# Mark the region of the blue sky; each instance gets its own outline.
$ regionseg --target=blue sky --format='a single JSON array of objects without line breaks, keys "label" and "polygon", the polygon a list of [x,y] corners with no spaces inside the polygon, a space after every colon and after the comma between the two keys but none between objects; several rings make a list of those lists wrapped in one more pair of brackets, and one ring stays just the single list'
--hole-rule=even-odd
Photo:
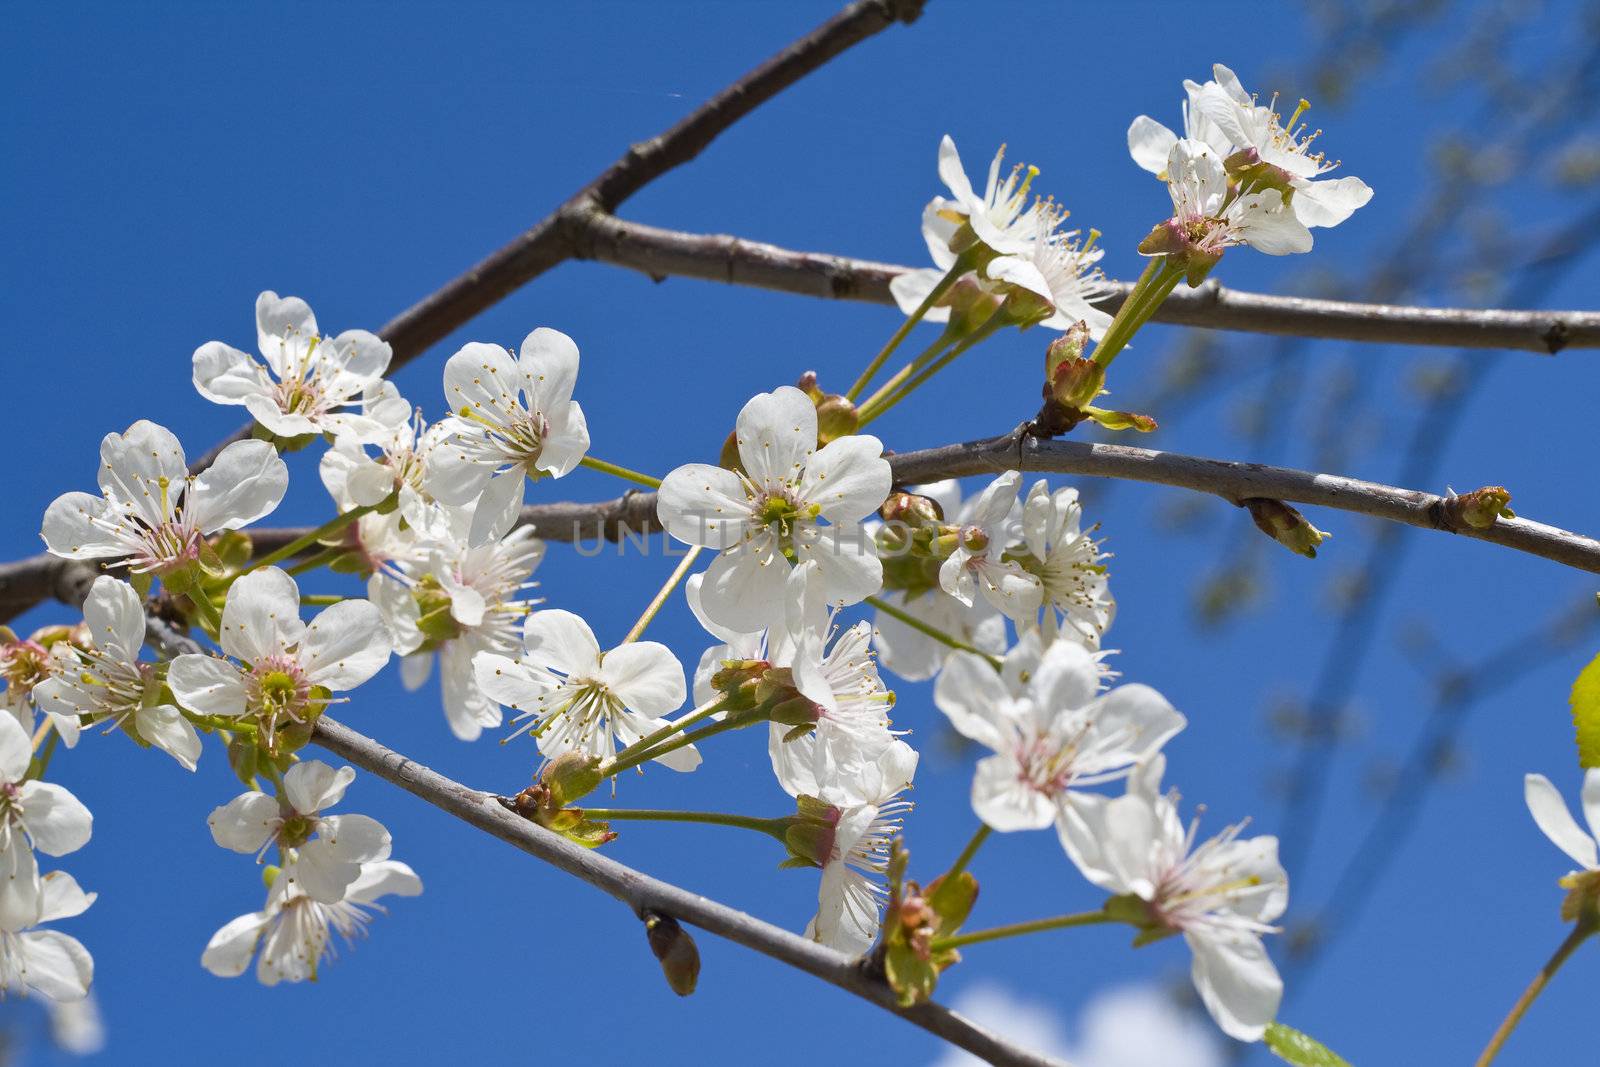
[{"label": "blue sky", "polygon": [[[305,296],[325,329],[374,328],[536,220],[637,140],[651,135],[833,10],[830,3],[50,6],[12,8],[0,190],[6,240],[0,270],[12,325],[0,339],[9,399],[0,557],[38,552],[38,516],[59,492],[91,486],[99,436],[145,417],[172,427],[196,456],[239,420],[193,392],[189,354],[213,337],[248,348],[257,291]],[[816,1062],[925,1062],[939,1055],[933,1039],[861,1003],[704,935],[701,991],[682,1002],[663,986],[636,922],[612,901],[364,776],[345,803],[384,820],[427,892],[399,903],[314,986],[268,990],[202,972],[198,955],[214,928],[262,900],[252,862],[211,844],[204,815],[238,791],[217,749],[192,776],[115,738],[91,738],[51,768],[96,814],[95,840],[64,865],[101,899],[68,928],[94,951],[111,1061],[276,1063],[301,1048],[354,1060],[500,1062],[585,1055],[606,1062]],[[1174,30],[1168,5],[978,5],[935,0],[915,27],[890,29],[760,109],[697,160],[641,192],[621,213],[651,223],[921,266],[920,206],[940,189],[932,166],[939,135],[950,132],[976,170],[1000,142],[1043,169],[1038,184],[1103,232],[1110,274],[1136,274],[1135,243],[1167,211],[1166,193],[1126,159],[1123,131],[1140,111],[1176,124],[1181,81],[1226,60],[1255,88],[1286,87],[1319,46],[1319,30],[1289,5],[1219,4]],[[1471,1055],[1558,940],[1560,854],[1534,829],[1521,802],[1522,773],[1539,769],[1577,793],[1565,692],[1585,653],[1553,658],[1473,711],[1462,768],[1437,788],[1360,924],[1348,930],[1284,1015],[1359,1062],[1458,1062]],[[742,401],[811,369],[841,389],[896,325],[895,312],[570,263],[516,293],[395,377],[407,397],[436,411],[442,358],[466,339],[514,344],[540,324],[567,331],[584,352],[578,388],[599,457],[653,472],[714,455]],[[1126,678],[1158,686],[1191,721],[1169,748],[1169,775],[1214,829],[1249,814],[1263,833],[1281,828],[1275,780],[1291,756],[1266,719],[1274,700],[1305,692],[1330,642],[1329,585],[1361,560],[1370,527],[1347,514],[1313,515],[1335,538],[1315,563],[1278,552],[1260,608],[1220,631],[1195,628],[1190,594],[1231,542],[1253,534],[1220,504],[1175,533],[1167,522],[1179,491],[1126,485],[1090,512],[1109,539],[1120,615],[1108,641]],[[1422,622],[1466,665],[1593,590],[1590,577],[1481,543],[1418,532],[1357,692],[1360,729],[1339,754],[1316,846],[1292,883],[1292,910],[1318,903],[1376,811],[1364,783],[1375,762],[1400,757],[1424,721],[1432,691],[1401,649],[1401,636]],[[1503,355],[1447,447],[1433,490],[1507,484],[1521,513],[1579,531],[1600,529],[1589,465],[1595,393],[1589,356]],[[1312,264],[1355,279],[1417,211],[1429,133],[1468,121],[1474,101],[1427,91],[1425,63],[1439,42],[1423,33],[1319,119],[1333,154],[1378,191],[1371,205],[1338,231],[1319,231]],[[1099,987],[1181,978],[1187,961],[1175,940],[1133,953],[1122,930],[1090,928],[972,951],[943,992],[999,982],[1072,1018]],[[814,905],[815,875],[785,870],[770,840],[715,828],[633,826],[612,847],[617,858],[799,930]],[[997,338],[874,427],[897,450],[1005,432],[1036,408],[1043,336]],[[391,668],[340,712],[350,724],[474,786],[514,792],[533,769],[531,745],[455,742],[431,689],[404,695]],[[898,718],[924,753],[908,837],[914,861],[940,869],[974,828],[966,797],[972,757],[948,749],[926,686],[901,685]],[[1313,403],[1278,417],[1296,419],[1271,457],[1251,454],[1237,431],[1238,377],[1258,374],[1266,341],[1226,334],[1218,380],[1169,417],[1155,446],[1221,457],[1308,464]],[[1049,833],[996,839],[979,859],[985,925],[1096,905]],[[755,732],[719,739],[700,773],[629,781],[618,802],[780,814],[785,804]],[[550,604],[582,612],[605,644],[619,639],[673,562],[634,555],[587,560],[556,546],[538,575]],[[1341,474],[1393,480],[1410,427],[1412,351],[1373,345],[1359,354],[1377,401],[1349,430],[1358,445]],[[1533,1011],[1501,1062],[1538,1063],[1574,1054],[1600,960],[1585,950]],[[1513,244],[1576,207],[1528,173],[1495,194]],[[1118,403],[1139,410],[1179,332],[1142,334],[1112,378]],[[1216,271],[1227,285],[1283,293],[1303,284],[1303,268],[1239,250]],[[310,455],[298,455],[280,521],[321,521],[330,508]],[[692,664],[706,642],[678,599],[650,630]],[[535,499],[601,499],[620,486],[582,470],[536,490]],[[1326,395],[1349,345],[1302,347],[1312,398]],[[29,1005],[4,1007],[29,1063],[56,1063]],[[1582,269],[1537,301],[1553,308],[1594,302]],[[1569,4],[1551,6],[1544,32],[1572,17]],[[23,625],[67,618],[48,605]]]}]

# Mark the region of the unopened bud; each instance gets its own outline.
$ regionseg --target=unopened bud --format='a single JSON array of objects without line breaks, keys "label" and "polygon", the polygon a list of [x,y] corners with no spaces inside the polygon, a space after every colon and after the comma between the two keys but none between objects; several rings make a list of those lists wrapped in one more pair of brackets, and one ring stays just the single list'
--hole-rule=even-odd
[{"label": "unopened bud", "polygon": [[688,996],[695,990],[700,969],[700,960],[697,948],[692,938],[673,917],[648,910],[643,915],[648,941],[652,952],[658,960],[670,988],[680,996]]},{"label": "unopened bud", "polygon": [[818,379],[817,373],[813,370],[808,370],[802,374],[796,383],[796,387],[810,396],[814,402],[821,400],[822,394],[817,385]]},{"label": "unopened bud", "polygon": [[1021,329],[1027,329],[1051,317],[1055,312],[1055,306],[1051,301],[1030,289],[1020,286],[1011,286],[999,311]]},{"label": "unopened bud", "polygon": [[1512,495],[1502,486],[1489,486],[1467,493],[1447,498],[1445,505],[1448,517],[1456,524],[1462,524],[1477,529],[1486,529],[1492,527],[1500,517],[1515,517],[1508,505]]},{"label": "unopened bud", "polygon": [[989,546],[990,540],[988,534],[982,529],[976,526],[967,526],[960,529],[959,542],[961,547],[974,554],[985,552]]},{"label": "unopened bud", "polygon": [[1104,390],[1105,368],[1090,358],[1075,358],[1058,363],[1048,386],[1050,399],[1069,410],[1080,411],[1088,407]]},{"label": "unopened bud", "polygon": [[743,711],[756,706],[761,700],[760,690],[762,681],[770,668],[770,664],[764,660],[723,661],[721,668],[713,674],[710,681],[713,689],[725,695],[725,705],[729,711]]},{"label": "unopened bud", "polygon": [[1263,498],[1252,498],[1242,502],[1248,508],[1256,527],[1295,553],[1315,559],[1318,546],[1332,535],[1317,529],[1296,509],[1278,500]]},{"label": "unopened bud", "polygon": [[1187,283],[1192,287],[1200,285],[1221,257],[1221,252],[1204,252],[1198,246],[1197,240],[1200,235],[1192,235],[1175,219],[1169,219],[1156,226],[1139,244],[1138,251],[1146,256],[1164,256],[1184,270]]},{"label": "unopened bud", "polygon": [[937,502],[927,497],[905,492],[891,493],[878,512],[886,523],[898,523],[915,527],[937,524],[943,520],[942,510]]},{"label": "unopened bud", "polygon": [[1047,346],[1046,371],[1046,381],[1055,381],[1060,365],[1081,359],[1090,337],[1090,330],[1085,320],[1078,320]]},{"label": "unopened bud", "polygon": [[591,793],[603,780],[599,770],[601,760],[597,757],[572,750],[549,762],[541,776],[541,783],[548,789],[551,800],[556,807],[564,807]]},{"label": "unopened bud", "polygon": [[856,433],[860,423],[858,411],[855,404],[841,395],[833,394],[817,399],[818,445],[824,445],[836,439]]}]

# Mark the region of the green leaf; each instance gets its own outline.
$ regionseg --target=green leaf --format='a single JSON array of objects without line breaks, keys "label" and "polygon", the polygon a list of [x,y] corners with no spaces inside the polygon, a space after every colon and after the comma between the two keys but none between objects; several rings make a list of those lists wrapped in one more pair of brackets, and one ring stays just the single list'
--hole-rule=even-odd
[{"label": "green leaf", "polygon": [[1585,768],[1600,767],[1600,654],[1578,674],[1571,690],[1570,703],[1576,736],[1580,765]]},{"label": "green leaf", "polygon": [[1263,1038],[1267,1047],[1280,1058],[1299,1067],[1351,1067],[1347,1061],[1310,1036],[1275,1021],[1267,1027]]}]

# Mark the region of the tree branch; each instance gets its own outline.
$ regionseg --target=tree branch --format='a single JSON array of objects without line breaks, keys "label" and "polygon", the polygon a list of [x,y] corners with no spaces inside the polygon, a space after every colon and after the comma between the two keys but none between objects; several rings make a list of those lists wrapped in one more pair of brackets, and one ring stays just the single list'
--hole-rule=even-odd
[{"label": "tree branch", "polygon": [[[1565,348],[1600,348],[1600,312],[1447,309],[1277,296],[1230,290],[1211,279],[1195,289],[1176,289],[1154,316],[1157,321],[1215,329],[1382,343],[1525,350],[1551,355]],[[702,235],[662,229],[591,211],[573,232],[574,256],[638,270],[659,281],[673,275],[790,292],[808,296],[893,304],[888,283],[910,267],[818,253],[798,252],[729,235]],[[1132,287],[1128,282],[1114,282],[1115,293],[1097,305],[1114,313]]]},{"label": "tree branch", "polygon": [[[889,455],[897,483],[908,484],[1016,470],[1091,476],[1161,484],[1216,495],[1236,505],[1256,497],[1327,507],[1417,527],[1454,533],[1535,555],[1585,571],[1600,574],[1600,540],[1523,518],[1500,519],[1484,530],[1453,521],[1447,496],[1334,475],[1259,464],[1212,459],[1121,445],[1038,439],[1014,433],[997,438]],[[566,502],[528,506],[522,510],[520,524],[533,525],[541,537],[553,542],[616,541],[660,530],[655,493],[632,491],[621,497],[599,502]],[[46,598],[77,604],[98,572],[92,565],[42,554],[0,565],[0,619],[11,618]],[[308,527],[250,530],[256,549],[264,553],[306,534]]]},{"label": "tree branch", "polygon": [[312,740],[331,752],[473,826],[613,896],[639,915],[648,910],[662,913],[784,963],[864,999],[992,1063],[1009,1067],[1059,1067],[1059,1061],[1014,1046],[941,1005],[929,1003],[902,1010],[887,984],[867,972],[857,960],[717,902],[646,875],[597,852],[585,849],[507,810],[490,795],[464,786],[324,716],[319,722]]},{"label": "tree branch", "polygon": [[[378,333],[393,347],[392,369],[400,367],[510,293],[573,255],[573,230],[596,211],[608,213],[653,180],[696,157],[724,131],[761,104],[854,45],[898,22],[910,23],[919,16],[926,0],[856,0],[828,21],[744,75],[661,135],[633,145],[601,174],[527,231],[386,324]],[[196,461],[191,470],[204,470],[227,444],[249,437],[254,425],[243,426]]]}]

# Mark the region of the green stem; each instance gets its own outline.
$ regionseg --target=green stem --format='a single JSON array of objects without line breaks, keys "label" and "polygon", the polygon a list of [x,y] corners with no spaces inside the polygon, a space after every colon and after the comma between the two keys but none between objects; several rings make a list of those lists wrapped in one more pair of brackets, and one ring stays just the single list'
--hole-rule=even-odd
[{"label": "green stem", "polygon": [[1108,367],[1116,356],[1155,312],[1184,275],[1183,269],[1171,264],[1166,257],[1157,257],[1149,263],[1093,352],[1093,360],[1103,368]]},{"label": "green stem", "polygon": [[639,472],[586,455],[580,462],[581,466],[612,475],[652,489],[660,488],[661,480]]},{"label": "green stem", "polygon": [[960,278],[973,268],[973,257],[962,253],[949,271],[935,286],[923,301],[899,327],[846,393],[846,399],[853,401],[862,393],[887,360],[913,329]]},{"label": "green stem", "polygon": [[337,516],[301,537],[254,561],[243,573],[249,573],[290,558],[304,550],[337,533],[383,505],[381,502],[373,505],[363,505]]},{"label": "green stem", "polygon": [[61,736],[58,731],[51,729],[44,741],[42,748],[30,762],[26,777],[32,780],[42,780]]},{"label": "green stem", "polygon": [[606,809],[585,807],[583,811],[586,817],[603,821],[626,820],[695,823],[736,827],[754,830],[783,841],[785,831],[791,820],[787,818],[762,818],[717,812],[632,809]]},{"label": "green stem", "polygon": [[988,824],[981,824],[977,830],[949,869],[943,877],[947,882],[955,878],[964,871],[992,831]]},{"label": "green stem", "polygon": [[718,734],[749,725],[752,720],[730,717],[693,733],[684,733],[654,748],[641,750],[637,743],[625,751],[633,753],[624,757],[621,753],[616,761],[599,769],[603,777],[613,777],[634,767]]},{"label": "green stem", "polygon": [[300,604],[307,606],[330,606],[343,601],[348,598],[342,595],[324,594],[305,594],[300,597]]},{"label": "green stem", "polygon": [[1104,911],[1095,911],[1069,914],[985,929],[944,939],[936,939],[932,946],[934,952],[1050,930],[1118,921]]},{"label": "green stem", "polygon": [[647,606],[641,616],[623,639],[622,644],[630,643],[638,639],[663,606],[674,589],[687,573],[702,550],[702,546],[692,546],[682,560]]},{"label": "green stem", "polygon": [[879,405],[890,396],[909,378],[921,370],[950,345],[956,342],[959,338],[955,332],[947,328],[933,342],[911,361],[902,367],[870,396],[858,406],[860,410]]},{"label": "green stem", "polygon": [[1569,935],[1520,996],[1491,1038],[1476,1062],[1476,1067],[1487,1067],[1495,1058],[1528,1009],[1568,958],[1583,941],[1600,929],[1600,918],[1591,907],[1577,922]]},{"label": "green stem", "polygon": [[341,545],[328,547],[284,569],[289,576],[295,576],[331,563],[335,560],[348,553],[349,549]]},{"label": "green stem", "polygon": [[930,625],[900,608],[877,596],[868,596],[865,602],[915,630],[928,636],[950,648],[975,654],[985,658],[997,671],[1002,664],[999,658]]},{"label": "green stem", "polygon": [[186,596],[194,610],[195,619],[207,633],[214,637],[220,633],[221,623],[221,616],[218,604],[206,596],[196,585]]},{"label": "green stem", "polygon": [[879,417],[908,396],[955,359],[996,332],[1011,321],[997,312],[943,355],[905,384],[897,393],[875,405],[869,405],[860,411],[859,426],[864,426]]},{"label": "green stem", "polygon": [[[727,699],[723,694],[692,711],[688,714],[641,738],[617,753],[613,763],[619,763],[649,750],[660,743],[721,710]],[[612,773],[611,767],[601,767],[601,774],[606,775]]]}]

